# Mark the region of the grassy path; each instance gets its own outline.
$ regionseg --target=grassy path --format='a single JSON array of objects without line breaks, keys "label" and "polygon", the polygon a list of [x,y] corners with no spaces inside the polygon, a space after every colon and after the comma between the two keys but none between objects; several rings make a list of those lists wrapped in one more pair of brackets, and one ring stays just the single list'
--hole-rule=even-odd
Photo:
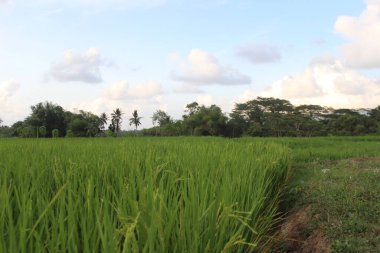
[{"label": "grassy path", "polygon": [[343,252],[347,253],[354,252],[380,252],[380,157],[365,158],[361,157],[330,161],[318,161],[303,163],[296,166],[294,180],[286,200],[287,204],[292,203],[293,208],[280,230],[280,246],[277,252]]}]

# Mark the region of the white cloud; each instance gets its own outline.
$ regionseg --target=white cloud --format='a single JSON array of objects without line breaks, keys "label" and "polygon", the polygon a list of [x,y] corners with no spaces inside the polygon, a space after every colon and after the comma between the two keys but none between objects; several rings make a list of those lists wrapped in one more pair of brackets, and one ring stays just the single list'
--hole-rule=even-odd
[{"label": "white cloud", "polygon": [[[221,108],[221,110],[225,113],[227,113],[231,112],[235,104],[231,99],[224,96],[219,96],[203,95],[199,95],[201,96],[197,96],[195,100],[199,105],[203,105],[208,107],[212,105],[216,105]],[[184,107],[185,108],[186,104]]]},{"label": "white cloud", "polygon": [[0,102],[6,102],[8,99],[9,98],[14,95],[15,92],[19,89],[20,85],[16,82],[12,80],[8,80],[1,83],[0,84]]},{"label": "white cloud", "polygon": [[192,49],[186,60],[180,66],[180,72],[173,75],[173,78],[178,81],[181,81],[187,84],[192,85],[210,85],[214,84],[225,85],[235,85],[248,84],[252,82],[249,76],[242,74],[237,70],[229,66],[223,65],[220,64],[217,58],[216,58],[207,52],[200,49]]},{"label": "white cloud", "polygon": [[62,62],[56,63],[51,65],[49,72],[48,77],[51,77],[60,82],[71,82],[75,81],[87,83],[99,83],[103,81],[102,78],[100,68],[109,64],[102,58],[98,49],[94,48],[90,48],[83,54],[78,54],[68,49],[64,54],[64,58]]},{"label": "white cloud", "polygon": [[252,89],[248,89],[244,91],[238,98],[237,103],[244,103],[250,100],[252,100],[256,98],[257,96],[256,91],[255,93]]},{"label": "white cloud", "polygon": [[128,81],[122,80],[113,84],[105,89],[102,94],[103,97],[108,99],[115,100],[122,100],[128,98],[150,98],[158,95],[162,93],[162,89],[159,83],[155,81],[150,81],[146,83],[133,86],[129,85]]},{"label": "white cloud", "polygon": [[102,95],[104,97],[113,100],[119,100],[124,99],[126,98],[128,94],[128,90],[129,86],[128,81],[123,80],[121,81],[115,82],[115,83],[103,90]]},{"label": "white cloud", "polygon": [[289,98],[297,98],[314,97],[321,96],[323,93],[322,88],[318,86],[317,82],[316,77],[318,70],[315,68],[308,68],[302,73],[291,76],[287,76],[280,80],[275,82],[272,86],[273,90],[282,96]]},{"label": "white cloud", "polygon": [[323,65],[328,64],[334,64],[336,60],[335,59],[332,55],[328,54],[326,54],[321,56],[315,57],[315,58],[311,60],[310,65],[311,66]]},{"label": "white cloud", "polygon": [[190,85],[186,83],[184,83],[178,86],[174,87],[174,92],[177,93],[182,93],[186,94],[193,93],[200,94],[198,93],[203,93],[205,92],[198,87],[199,86]]},{"label": "white cloud", "polygon": [[4,113],[9,113],[13,111],[12,109],[12,105],[10,105],[9,100],[17,91],[19,89],[20,85],[16,82],[12,80],[8,80],[1,83],[0,84],[0,104],[1,112]]},{"label": "white cloud", "polygon": [[131,87],[130,88],[128,92],[128,96],[132,97],[141,98],[151,97],[157,95],[161,94],[162,92],[161,86],[156,82],[154,81],[149,81],[148,83],[136,85]]},{"label": "white cloud", "polygon": [[288,99],[295,104],[317,104],[326,106],[351,108],[368,107],[374,107],[378,105],[380,100],[380,85],[374,80],[362,75],[355,70],[345,66],[339,61],[335,60],[334,62],[324,61],[313,60],[309,67],[302,73],[291,76],[287,76],[282,79],[275,82],[265,91],[261,92],[258,96],[270,96]]},{"label": "white cloud", "polygon": [[196,98],[196,102],[198,102],[198,104],[208,106],[210,106],[215,103],[213,102],[214,100],[212,96],[208,95],[201,95]]},{"label": "white cloud", "polygon": [[380,38],[380,0],[366,0],[367,8],[358,17],[346,16],[339,16],[335,24],[335,31],[350,40],[350,42],[342,46],[341,50],[345,61],[350,66],[360,68],[380,68],[380,45],[377,38]]},{"label": "white cloud", "polygon": [[246,59],[252,63],[255,64],[264,64],[278,62],[281,60],[281,55],[277,48],[274,46],[266,44],[261,44],[251,43],[249,44],[243,45],[237,48],[237,55]]},{"label": "white cloud", "polygon": [[152,127],[152,122],[151,118],[153,113],[158,109],[166,111],[168,110],[168,99],[160,95],[149,98],[145,98],[136,100],[134,99],[125,99],[121,100],[117,99],[111,99],[105,96],[101,96],[97,98],[92,100],[82,101],[78,103],[73,103],[65,106],[65,109],[73,111],[74,110],[83,110],[92,112],[98,115],[104,112],[110,115],[115,108],[120,108],[123,113],[123,117],[122,129],[131,129],[135,127],[129,127],[128,120],[132,115],[133,110],[138,110],[139,115],[142,117],[142,126],[139,128],[146,127]]}]

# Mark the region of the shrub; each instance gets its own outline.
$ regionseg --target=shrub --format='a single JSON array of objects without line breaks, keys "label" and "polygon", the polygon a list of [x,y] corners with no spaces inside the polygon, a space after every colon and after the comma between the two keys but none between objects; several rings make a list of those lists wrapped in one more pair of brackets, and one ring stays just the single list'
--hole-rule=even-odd
[{"label": "shrub", "polygon": [[59,136],[59,130],[57,129],[53,129],[52,132],[52,137],[54,138],[58,138]]}]

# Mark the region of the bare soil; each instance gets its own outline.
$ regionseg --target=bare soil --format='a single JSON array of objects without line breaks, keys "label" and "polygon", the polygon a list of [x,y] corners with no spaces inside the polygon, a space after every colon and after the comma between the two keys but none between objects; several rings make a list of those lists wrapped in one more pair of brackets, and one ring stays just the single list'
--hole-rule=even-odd
[{"label": "bare soil", "polygon": [[287,217],[282,225],[281,224],[279,235],[279,240],[285,243],[281,247],[282,249],[276,252],[289,253],[331,253],[331,248],[330,243],[327,237],[319,230],[314,230],[308,235],[305,230],[308,223],[314,219],[318,219],[318,215],[313,216],[311,211],[313,207],[308,206],[293,212]]}]

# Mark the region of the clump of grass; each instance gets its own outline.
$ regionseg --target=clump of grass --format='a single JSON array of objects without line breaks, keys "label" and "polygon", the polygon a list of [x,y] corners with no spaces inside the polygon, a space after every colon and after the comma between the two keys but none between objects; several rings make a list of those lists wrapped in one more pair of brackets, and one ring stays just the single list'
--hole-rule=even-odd
[{"label": "clump of grass", "polygon": [[267,235],[277,217],[277,207],[289,167],[289,152],[285,146],[257,141],[248,142],[213,138],[132,138],[128,139],[3,140],[0,145],[1,162],[0,167],[0,252],[250,252],[264,247],[271,239]]}]

